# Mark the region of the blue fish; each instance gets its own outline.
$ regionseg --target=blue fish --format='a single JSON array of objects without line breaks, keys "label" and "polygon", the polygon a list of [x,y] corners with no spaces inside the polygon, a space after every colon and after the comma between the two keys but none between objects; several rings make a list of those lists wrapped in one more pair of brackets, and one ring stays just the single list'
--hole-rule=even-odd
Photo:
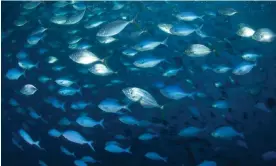
[{"label": "blue fish", "polygon": [[13,69],[9,69],[6,74],[6,77],[10,80],[18,80],[22,75],[26,77],[25,72],[26,71],[22,71],[16,68],[11,68]]},{"label": "blue fish", "polygon": [[44,148],[40,147],[39,143],[41,142],[37,141],[34,141],[31,137],[24,129],[20,129],[18,132],[21,137],[29,144],[31,145],[35,145],[37,147],[42,150],[46,150]]},{"label": "blue fish", "polygon": [[157,160],[167,162],[168,158],[166,157],[161,157],[158,153],[154,152],[148,152],[145,154],[145,158],[146,157],[152,160],[156,160],[159,161]]}]

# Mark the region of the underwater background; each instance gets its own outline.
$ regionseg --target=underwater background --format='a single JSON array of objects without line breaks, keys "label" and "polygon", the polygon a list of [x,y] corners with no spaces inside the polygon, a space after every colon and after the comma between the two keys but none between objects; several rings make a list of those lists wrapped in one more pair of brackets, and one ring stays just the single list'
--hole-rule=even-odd
[{"label": "underwater background", "polygon": [[[2,92],[1,96],[2,146],[2,166],[19,166],[42,165],[39,160],[50,166],[77,165],[74,161],[88,155],[101,162],[85,164],[94,165],[146,166],[150,165],[193,166],[200,165],[204,160],[213,161],[219,166],[276,166],[276,110],[275,106],[276,88],[276,49],[275,41],[263,42],[235,35],[241,22],[255,29],[268,28],[276,33],[275,13],[276,9],[276,2],[251,1],[247,2],[203,2],[199,1],[189,2],[117,2],[79,2],[73,3],[53,5],[57,2],[44,2],[27,6],[27,2],[1,2],[2,35],[1,46]],[[176,14],[182,11],[192,11],[205,17],[186,23],[197,29],[201,24],[208,37],[202,37],[195,33],[185,36],[168,34],[160,30],[157,25],[161,23],[180,25],[185,21],[176,18]],[[92,63],[87,66],[79,63],[69,57],[75,52],[83,49],[91,51],[101,59],[108,57],[104,64],[113,70],[112,74],[102,75],[89,72]],[[243,75],[234,75],[231,70],[226,73],[217,73],[210,70],[203,70],[204,65],[213,66],[224,64],[233,69],[243,61],[240,55],[248,51],[256,52],[261,55],[250,72]],[[130,23],[121,31],[115,35],[116,41],[111,43],[100,43],[96,37],[100,29],[109,22],[117,20],[131,20],[135,17],[135,23]],[[142,97],[134,102],[121,91],[128,87],[138,87],[150,93],[160,106],[148,108],[142,103]],[[94,152],[87,144],[81,145],[61,137],[55,138],[48,133],[52,128],[60,131],[73,130],[78,132],[88,140],[93,140]],[[148,51],[139,51],[135,57],[125,56],[122,51],[150,38],[159,41],[159,45]],[[131,111],[108,113],[99,108],[99,103],[108,98],[118,99],[122,105],[127,105]],[[159,91],[169,85],[174,85],[198,95],[191,98],[186,96],[176,100],[165,96]],[[239,137],[227,139],[214,138],[211,133],[221,126],[230,126],[244,135],[244,139]],[[213,49],[208,56],[196,57],[185,55],[185,50],[189,45],[197,43],[203,44]],[[136,59],[148,54],[163,58],[155,67],[143,68],[133,65]],[[81,88],[81,92],[69,96],[59,91],[61,87],[54,80],[63,77],[77,82],[72,85],[75,90]],[[81,116],[89,116],[97,121],[104,119],[104,127],[83,127],[75,120]],[[131,146],[131,154],[105,151],[106,141],[118,141],[123,148]],[[200,133],[187,138],[179,134],[182,128],[193,126],[201,129]],[[64,25],[62,19],[81,12],[87,8],[82,19],[69,25]],[[30,36],[38,27],[46,27],[45,32],[38,32],[46,35],[38,39],[38,43],[30,43]],[[29,144],[18,130],[25,130],[34,141],[39,141],[43,150]],[[118,118],[124,115],[129,115],[139,120],[139,124],[122,123]],[[91,29],[83,27],[90,20],[104,20],[103,25]],[[155,152],[169,159],[165,161],[145,157],[146,152]],[[90,102],[89,106],[81,109],[72,109],[72,104],[78,101]],[[181,70],[176,75],[167,77],[161,74],[173,67]],[[68,41],[75,36],[80,36],[82,44],[70,47]],[[233,8],[238,12],[234,15],[228,16],[219,11],[226,8]],[[227,108],[218,109],[212,105],[218,101],[227,101]],[[155,135],[151,140],[141,140],[138,136],[146,132]],[[68,156],[61,152],[60,145],[75,153],[76,157]],[[32,84],[37,90],[33,93],[30,89],[22,90],[25,84]],[[13,73],[10,78],[7,73],[13,68],[18,68],[21,73]],[[70,126],[59,123],[62,118],[69,118]],[[53,16],[63,16],[58,24],[53,22]],[[201,113],[196,118],[190,108],[195,108]],[[65,103],[65,111],[61,109],[57,100]],[[42,119],[30,114],[33,109]],[[263,156],[266,152],[271,152],[267,160]],[[16,74],[21,75],[16,79],[10,79]],[[13,143],[13,139],[20,145],[21,149]],[[46,75],[50,80],[40,78]],[[263,104],[261,108],[255,105],[259,103]],[[162,41],[168,37],[165,45]],[[117,134],[125,137],[116,138]],[[23,60],[28,58],[32,63]],[[65,69],[54,69],[61,66]]]}]

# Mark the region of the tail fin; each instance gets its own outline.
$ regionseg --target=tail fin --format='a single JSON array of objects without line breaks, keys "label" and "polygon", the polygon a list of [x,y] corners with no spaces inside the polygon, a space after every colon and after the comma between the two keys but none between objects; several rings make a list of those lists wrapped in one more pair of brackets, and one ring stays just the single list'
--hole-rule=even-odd
[{"label": "tail fin", "polygon": [[35,143],[34,141],[34,145],[38,147],[39,149],[47,151],[43,148],[41,146],[40,148],[39,142],[40,144],[40,141],[36,141]]},{"label": "tail fin", "polygon": [[203,21],[204,21],[203,17],[206,15],[201,15],[203,16],[199,16],[198,18]]},{"label": "tail fin", "polygon": [[239,136],[244,139],[245,139],[244,134],[243,133],[239,133]]},{"label": "tail fin", "polygon": [[83,93],[82,95],[82,89],[81,86],[78,90],[78,92],[82,97]]},{"label": "tail fin", "polygon": [[24,70],[22,74],[26,79],[26,70]]},{"label": "tail fin", "polygon": [[93,144],[93,141],[91,141],[87,142],[87,143],[92,150],[95,151],[95,150],[92,144]]},{"label": "tail fin", "polygon": [[168,47],[167,42],[169,37],[167,37],[163,42],[162,40],[161,44],[166,46],[167,47]]},{"label": "tail fin", "polygon": [[76,156],[74,152],[73,151],[72,155],[75,159],[76,157]]},{"label": "tail fin", "polygon": [[38,68],[38,66],[40,62],[39,61],[35,64],[35,68]]},{"label": "tail fin", "polygon": [[132,112],[130,108],[129,109],[129,104],[124,106],[123,105],[123,109],[125,109],[130,112]]},{"label": "tail fin", "polygon": [[165,162],[167,162],[168,158],[169,157],[164,157],[161,159]]},{"label": "tail fin", "polygon": [[132,154],[131,150],[130,152],[131,147],[131,146],[127,148],[126,147],[125,152],[128,153]]},{"label": "tail fin", "polygon": [[203,23],[201,26],[196,29],[196,31],[200,31],[202,29],[203,25]]},{"label": "tail fin", "polygon": [[104,130],[105,128],[103,124],[104,120],[104,119],[103,119],[101,120],[100,120],[99,124]]},{"label": "tail fin", "polygon": [[65,107],[66,102],[64,102],[63,104],[62,102],[61,108],[63,112],[66,112]]},{"label": "tail fin", "polygon": [[161,105],[163,106],[159,106],[161,107],[159,108],[163,110],[165,105]]},{"label": "tail fin", "polygon": [[48,124],[48,120],[47,122],[44,118],[41,118],[42,122],[46,124]]},{"label": "tail fin", "polygon": [[104,63],[104,65],[108,66],[107,63],[107,59],[111,57],[113,55],[108,55],[110,56],[107,56],[99,61],[103,62],[101,63]]}]

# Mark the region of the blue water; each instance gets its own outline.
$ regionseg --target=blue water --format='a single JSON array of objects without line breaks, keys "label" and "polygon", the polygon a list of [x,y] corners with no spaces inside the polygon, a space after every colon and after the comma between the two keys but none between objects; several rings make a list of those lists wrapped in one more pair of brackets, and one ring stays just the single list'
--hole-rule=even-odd
[{"label": "blue water", "polygon": [[[106,45],[102,45],[94,39],[99,28],[88,30],[83,28],[84,20],[75,25],[56,25],[50,22],[53,2],[44,2],[25,17],[31,21],[22,27],[16,27],[13,22],[17,19],[22,9],[23,2],[2,2],[1,15],[2,23],[1,32],[14,31],[1,41],[2,89],[1,100],[2,142],[2,166],[27,166],[38,165],[38,160],[42,160],[50,166],[67,166],[74,165],[74,158],[62,154],[59,149],[61,145],[76,153],[77,159],[85,155],[91,156],[103,164],[96,163],[92,165],[149,166],[147,165],[195,166],[206,160],[211,160],[216,162],[218,166],[276,166],[276,160],[266,161],[262,160],[262,154],[268,151],[276,151],[276,133],[274,127],[276,123],[276,114],[274,105],[269,113],[254,108],[254,104],[258,102],[267,103],[268,98],[276,99],[276,74],[275,41],[268,43],[263,43],[248,39],[239,39],[231,41],[234,52],[229,52],[222,46],[218,46],[219,56],[211,55],[207,58],[195,59],[182,55],[175,51],[183,52],[188,45],[194,43],[209,43],[194,34],[187,37],[169,36],[168,47],[162,45],[149,53],[167,59],[169,63],[165,62],[151,69],[143,69],[138,72],[133,72],[123,65],[121,59],[128,59],[121,54],[124,45],[133,46],[143,39],[152,36],[160,41],[164,40],[168,35],[159,30],[156,25],[163,22],[168,23],[177,22],[172,13],[188,9],[200,13],[207,11],[215,11],[228,7],[233,8],[239,12],[231,17],[217,16],[213,18],[204,18],[204,30],[210,35],[222,39],[234,36],[238,23],[246,23],[255,29],[268,28],[276,32],[275,14],[276,8],[276,2],[139,2],[125,2],[125,8],[117,11],[112,11],[113,2],[86,2],[87,5],[101,7],[105,12],[102,17],[109,21],[119,18],[120,13],[130,14],[129,20],[139,12],[136,25],[130,25],[117,36],[119,41]],[[119,122],[118,115],[105,113],[96,106],[105,98],[126,99],[121,89],[132,86],[142,88],[150,92],[159,103],[166,106],[162,112],[159,108],[146,109],[137,103],[130,105],[132,112],[128,114],[138,119],[158,123],[159,127],[151,126],[146,128],[127,125]],[[69,36],[68,29],[79,29],[78,35],[84,37],[89,44],[94,45],[91,49],[101,58],[112,55],[108,62],[109,67],[119,74],[103,77],[94,75],[90,73],[84,75],[77,70],[83,67],[73,62],[68,56],[75,51],[68,49],[67,41]],[[232,76],[239,84],[227,86],[222,89],[214,87],[214,82],[227,82],[232,73],[218,74],[208,71],[203,73],[200,69],[201,65],[206,64],[212,65],[219,64],[235,65],[241,61],[237,54],[248,50],[256,51],[263,55],[258,61],[257,66],[248,74],[240,77]],[[188,91],[196,90],[207,94],[207,98],[185,99],[174,101],[162,96],[158,89],[152,85],[157,81],[162,82],[166,85],[175,84],[180,85]],[[57,91],[59,87],[54,81],[57,77],[70,75],[78,81],[79,86],[88,83],[95,84],[96,88],[82,90],[82,96],[78,95],[67,97],[58,95]],[[25,50],[33,62],[40,62],[39,67],[26,72],[26,78],[22,76],[17,80],[8,80],[5,76],[7,71],[12,68],[19,68],[16,54],[21,50]],[[68,129],[79,131],[89,140],[94,140],[96,152],[91,151],[90,146],[74,144],[62,138],[57,139],[49,136],[47,131],[52,128],[56,128],[62,131]],[[210,134],[215,128],[223,125],[230,125],[244,133],[248,149],[238,146],[235,140],[220,140],[212,138]],[[97,120],[105,119],[105,129],[98,127],[85,129],[75,123],[66,127],[59,126],[58,122],[63,116],[73,121],[83,112]],[[126,147],[131,146],[132,154],[113,154],[104,150],[105,142],[113,140],[116,134],[124,134],[130,138],[120,142]],[[20,143],[25,151],[22,151],[12,144],[12,133],[17,133],[20,128],[25,128],[34,140],[39,140],[41,146],[47,150],[42,151],[28,144],[21,138]],[[31,48],[24,48],[28,36],[39,24],[37,20],[41,20],[44,26],[49,27],[46,38]],[[236,120],[234,124],[227,122],[218,110],[211,108],[212,102],[225,97],[230,104],[231,109],[225,111]],[[183,139],[177,135],[179,130],[190,125],[208,128],[201,136],[190,139]],[[31,107],[50,123],[47,124],[33,119],[27,114],[20,114],[15,110],[19,107],[25,109]],[[45,97],[54,96],[66,103],[66,113],[44,102]],[[161,136],[145,143],[137,139],[139,135],[146,132],[149,127]],[[170,66],[185,68],[175,78],[164,78],[161,73]],[[48,56],[55,56],[59,60],[55,63],[67,67],[62,72],[54,72],[46,61]],[[79,100],[89,101],[94,104],[81,111],[70,109],[70,103]],[[150,151],[154,151],[169,158],[167,162],[148,160],[143,154]],[[38,90],[33,96],[25,96],[20,93],[20,88],[26,84],[34,84]],[[188,106],[196,106],[205,118],[204,122],[190,117]],[[134,39],[127,38],[137,29],[146,29],[150,34]],[[44,84],[37,80],[40,75],[50,76],[52,80]],[[113,79],[119,79],[125,82],[118,85],[106,86]],[[8,102],[10,98],[16,99],[20,105],[16,107],[11,106]],[[56,48],[51,48],[49,42],[59,42],[60,46]],[[247,93],[251,88],[259,88],[258,93],[254,94]],[[49,50],[43,55],[38,54],[41,47]],[[193,86],[187,83],[187,79],[193,80]],[[48,90],[48,86],[55,86],[53,91]],[[181,62],[176,58],[171,57],[181,57]],[[13,55],[7,57],[8,52]],[[69,7],[65,10],[74,10]]]}]

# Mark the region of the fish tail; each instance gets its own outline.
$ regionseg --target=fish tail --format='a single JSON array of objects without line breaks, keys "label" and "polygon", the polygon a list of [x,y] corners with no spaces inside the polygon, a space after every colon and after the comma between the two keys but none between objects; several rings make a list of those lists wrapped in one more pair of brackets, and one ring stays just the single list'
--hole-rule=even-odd
[{"label": "fish tail", "polygon": [[105,128],[103,124],[104,120],[104,119],[103,119],[101,120],[100,120],[99,124],[104,130]]},{"label": "fish tail", "polygon": [[82,95],[82,89],[81,86],[78,90],[78,92],[82,97],[83,93]]},{"label": "fish tail", "polygon": [[66,112],[65,106],[66,102],[64,102],[63,104],[62,102],[61,108],[63,112]]},{"label": "fish tail", "polygon": [[203,21],[204,21],[203,17],[206,15],[201,15],[203,16],[199,16],[198,18]]},{"label": "fish tail", "polygon": [[165,162],[167,162],[168,158],[169,157],[164,157],[161,159]]},{"label": "fish tail", "polygon": [[42,122],[45,122],[43,123],[48,124],[48,120],[47,122],[44,118],[41,118]]},{"label": "fish tail", "polygon": [[161,44],[166,46],[167,47],[168,47],[167,42],[169,37],[167,37],[163,42],[162,40]]},{"label": "fish tail", "polygon": [[125,109],[130,112],[132,112],[130,108],[129,109],[129,105],[127,105],[123,107]]},{"label": "fish tail", "polygon": [[165,105],[161,105],[163,106],[159,106],[161,107],[159,108],[163,110]]},{"label": "fish tail", "polygon": [[203,24],[195,30],[197,31],[195,32],[201,31],[201,30],[203,26]]},{"label": "fish tail", "polygon": [[92,144],[93,144],[93,141],[91,141],[87,142],[87,143],[92,150],[95,151],[95,150]]},{"label": "fish tail", "polygon": [[38,66],[40,62],[39,61],[35,64],[35,68],[38,68]]},{"label": "fish tail", "polygon": [[239,136],[244,139],[245,139],[245,137],[243,133],[239,133]]},{"label": "fish tail", "polygon": [[46,150],[39,145],[40,141],[36,141],[35,143],[34,141],[34,145],[38,147],[39,149],[44,150]]},{"label": "fish tail", "polygon": [[124,152],[132,154],[131,150],[130,152],[131,146],[130,146],[124,150],[126,151]]},{"label": "fish tail", "polygon": [[100,62],[104,63],[104,65],[109,66],[107,64],[107,60],[113,55],[108,55],[110,56],[107,56],[99,61],[102,61]]},{"label": "fish tail", "polygon": [[22,73],[25,78],[26,78],[26,70],[24,70],[23,73]]},{"label": "fish tail", "polygon": [[73,151],[72,155],[75,159],[76,157],[76,156],[74,152]]}]

